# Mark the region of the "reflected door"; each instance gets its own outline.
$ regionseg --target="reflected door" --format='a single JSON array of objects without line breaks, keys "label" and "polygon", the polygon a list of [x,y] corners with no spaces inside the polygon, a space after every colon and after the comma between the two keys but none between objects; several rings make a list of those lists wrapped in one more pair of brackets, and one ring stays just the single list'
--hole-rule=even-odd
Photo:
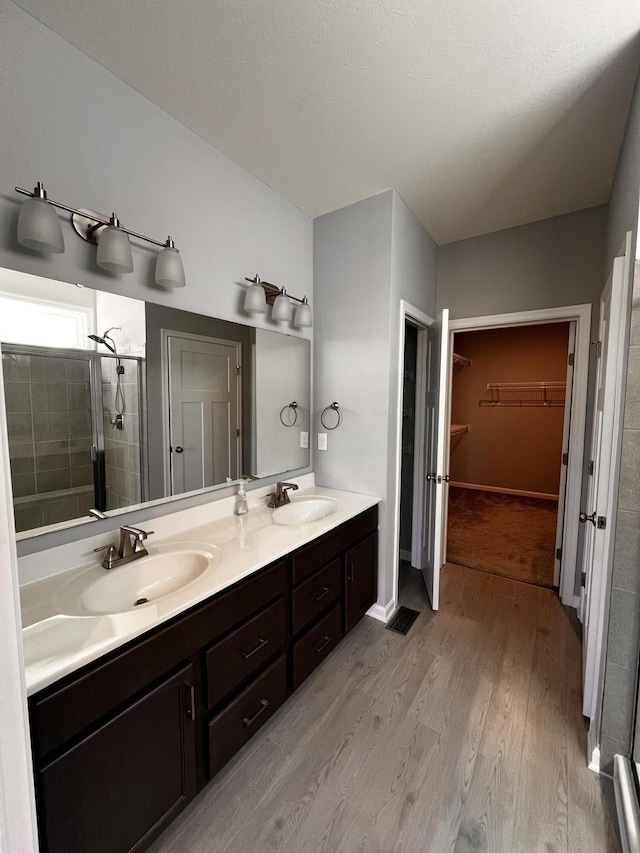
[{"label": "reflected door", "polygon": [[237,479],[240,475],[240,450],[241,396],[240,391],[241,343],[187,336],[168,335],[169,426],[171,471],[171,494],[179,494],[225,482],[225,478]]}]

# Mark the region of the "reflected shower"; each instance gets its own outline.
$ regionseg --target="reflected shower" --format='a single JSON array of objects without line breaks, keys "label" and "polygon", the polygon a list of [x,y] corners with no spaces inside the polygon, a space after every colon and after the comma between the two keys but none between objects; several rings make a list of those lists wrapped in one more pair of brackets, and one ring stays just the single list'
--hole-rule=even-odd
[{"label": "reflected shower", "polygon": [[100,336],[92,334],[87,337],[99,344],[102,344],[116,356],[116,387],[114,403],[115,417],[110,420],[111,425],[120,430],[124,430],[124,422],[123,418],[125,410],[125,406],[124,395],[121,386],[121,377],[124,373],[124,369],[119,358],[115,341],[108,333],[114,330],[120,331],[121,327],[110,327]]},{"label": "reflected shower", "polygon": [[[109,334],[110,331],[116,330],[120,331],[122,327],[111,327],[103,333],[103,336],[99,336],[95,334],[88,335],[88,338],[107,347],[113,354],[118,355],[115,342]],[[108,343],[109,340],[112,343]]]}]

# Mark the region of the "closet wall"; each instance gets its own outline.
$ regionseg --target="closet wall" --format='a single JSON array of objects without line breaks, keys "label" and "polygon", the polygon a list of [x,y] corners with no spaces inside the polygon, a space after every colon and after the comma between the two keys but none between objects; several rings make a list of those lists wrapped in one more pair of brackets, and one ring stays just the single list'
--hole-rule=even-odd
[{"label": "closet wall", "polygon": [[466,484],[553,495],[558,495],[564,411],[564,406],[531,406],[481,405],[479,401],[491,399],[492,393],[486,389],[489,383],[539,382],[564,382],[566,378],[569,324],[560,323],[455,334],[454,351],[471,360],[471,366],[454,377],[452,396],[452,424],[469,425],[469,431],[457,442],[452,441],[450,472],[452,483]]}]

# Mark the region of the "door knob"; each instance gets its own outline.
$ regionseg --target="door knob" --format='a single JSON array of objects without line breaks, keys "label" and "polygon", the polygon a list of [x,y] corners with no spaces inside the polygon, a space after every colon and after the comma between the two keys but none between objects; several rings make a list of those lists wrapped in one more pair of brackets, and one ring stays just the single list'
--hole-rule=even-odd
[{"label": "door knob", "polygon": [[444,483],[445,482],[450,482],[450,475],[443,475],[442,479]]},{"label": "door knob", "polygon": [[585,523],[589,521],[596,527],[596,515],[595,510],[591,515],[587,515],[586,512],[580,512],[579,519],[580,523]]},{"label": "door knob", "polygon": [[181,453],[185,452],[184,451],[183,447],[179,446],[178,445],[175,449],[175,452],[180,454]]},{"label": "door knob", "polygon": [[426,477],[427,482],[436,482],[437,478],[437,476],[434,472],[433,474],[427,474]]}]

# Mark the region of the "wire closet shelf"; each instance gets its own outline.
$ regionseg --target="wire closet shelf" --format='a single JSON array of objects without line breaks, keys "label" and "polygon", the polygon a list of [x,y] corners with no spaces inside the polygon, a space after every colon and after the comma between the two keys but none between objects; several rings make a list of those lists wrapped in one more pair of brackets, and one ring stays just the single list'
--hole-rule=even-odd
[{"label": "wire closet shelf", "polygon": [[487,395],[479,401],[479,406],[500,407],[565,407],[566,382],[516,382],[514,383],[487,383]]}]

